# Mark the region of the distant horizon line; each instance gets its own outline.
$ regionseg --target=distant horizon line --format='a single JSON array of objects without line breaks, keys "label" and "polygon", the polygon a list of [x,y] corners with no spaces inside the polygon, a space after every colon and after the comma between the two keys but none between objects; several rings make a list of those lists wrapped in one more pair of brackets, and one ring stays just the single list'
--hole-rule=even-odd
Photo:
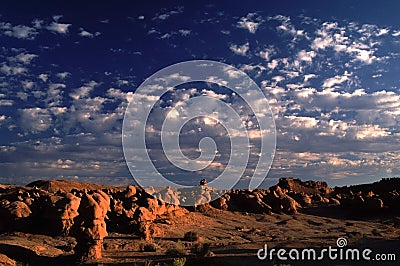
[{"label": "distant horizon line", "polygon": [[[133,178],[123,177],[111,177],[117,179],[123,179],[132,181],[133,182],[128,182],[124,184],[117,184],[103,183],[95,182],[81,181],[77,179],[69,178],[61,179],[57,178],[53,179],[37,179],[24,184],[20,183],[21,184],[15,183],[0,183],[1,185],[20,186],[27,186],[35,182],[42,181],[64,181],[89,184],[102,186],[121,187],[125,187],[131,185],[141,187],[140,185],[135,182]],[[286,177],[270,178],[270,181],[276,180],[275,186],[277,185],[281,179],[290,179],[299,180],[302,182],[312,181],[313,182],[325,182],[329,188],[342,188],[363,185],[368,185],[378,183],[382,181],[387,181],[391,180],[400,179],[399,176],[386,177],[382,177],[374,181],[367,182],[361,183],[356,183],[345,185],[340,185],[330,186],[328,182],[324,180],[307,179],[307,180],[299,177],[287,176]],[[233,187],[233,188],[229,190],[241,190],[247,188],[237,188]],[[261,187],[255,189],[269,189],[272,185],[267,188]],[[191,187],[201,186],[200,185],[196,185]],[[93,178],[92,176],[87,178]],[[101,179],[100,177],[95,179]],[[96,180],[91,180],[94,181]]]}]

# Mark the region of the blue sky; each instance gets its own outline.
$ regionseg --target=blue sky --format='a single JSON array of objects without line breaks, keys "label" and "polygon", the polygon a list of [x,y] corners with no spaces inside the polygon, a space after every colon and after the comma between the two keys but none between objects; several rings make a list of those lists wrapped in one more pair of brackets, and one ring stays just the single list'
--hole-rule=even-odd
[{"label": "blue sky", "polygon": [[[400,93],[399,89],[400,23],[397,12],[400,4],[394,1],[379,5],[374,1],[336,1],[332,3],[315,1],[271,1],[236,3],[225,1],[214,4],[198,1],[194,3],[172,2],[148,5],[116,1],[108,4],[67,2],[58,4],[2,1],[0,7],[0,182],[22,184],[38,179],[69,179],[118,185],[132,182],[123,154],[121,142],[122,119],[129,100],[136,89],[147,77],[166,66],[187,60],[202,59],[215,60],[234,66],[248,74],[262,89],[267,96],[275,120],[277,132],[277,149],[268,180],[274,182],[280,176],[290,176],[327,181],[331,185],[362,183],[386,177],[399,175],[399,137]],[[189,84],[168,97],[175,102],[201,93],[201,89]],[[193,121],[194,125],[188,125],[188,130],[200,123],[204,130],[204,136],[221,136],[226,131],[213,123]],[[208,87],[204,93],[224,98],[224,92]],[[212,179],[213,167],[201,174]],[[221,150],[227,147],[226,140],[221,139]],[[198,139],[191,138],[186,144],[191,146]],[[164,165],[165,171],[175,174]]]}]

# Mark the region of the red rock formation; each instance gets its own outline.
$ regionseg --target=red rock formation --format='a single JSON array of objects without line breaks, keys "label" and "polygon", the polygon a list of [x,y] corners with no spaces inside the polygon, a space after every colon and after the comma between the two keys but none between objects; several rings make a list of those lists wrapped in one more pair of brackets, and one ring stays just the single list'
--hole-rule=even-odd
[{"label": "red rock formation", "polygon": [[82,197],[78,210],[79,216],[79,223],[76,225],[80,228],[75,236],[78,243],[76,249],[75,249],[78,254],[86,260],[97,259],[102,257],[101,253],[102,249],[103,238],[108,235],[106,228],[106,224],[105,219],[108,211],[110,211],[110,200],[109,196],[99,189],[94,191],[85,193]]}]

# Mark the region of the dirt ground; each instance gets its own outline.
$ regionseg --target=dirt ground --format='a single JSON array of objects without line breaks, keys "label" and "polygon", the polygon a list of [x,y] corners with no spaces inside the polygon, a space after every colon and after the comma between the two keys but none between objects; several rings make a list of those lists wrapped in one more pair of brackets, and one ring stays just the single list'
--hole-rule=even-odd
[{"label": "dirt ground", "polygon": [[[340,237],[346,238],[348,247],[369,248],[376,253],[394,253],[399,258],[400,236],[400,218],[383,218],[367,220],[357,220],[302,213],[296,215],[274,214],[256,214],[209,209],[202,212],[190,212],[183,216],[171,220],[167,219],[157,220],[156,224],[164,230],[164,235],[149,241],[140,240],[137,236],[112,233],[104,239],[103,258],[98,261],[85,262],[92,265],[242,265],[247,262],[256,265],[319,265],[323,262],[297,261],[286,262],[275,259],[258,260],[256,252],[267,244],[269,249],[289,248],[326,248],[330,246],[336,248],[336,240]],[[78,263],[73,260],[71,251],[75,243],[73,238],[52,237],[19,233],[0,235],[0,243],[8,243],[8,250],[13,242],[19,242],[20,250],[16,249],[14,253],[21,265],[69,265]],[[326,261],[324,265],[365,265],[367,262]],[[63,256],[49,256],[53,249],[62,250]],[[195,238],[189,240],[184,238],[185,232],[194,232]],[[206,253],[202,253],[194,247],[206,245]],[[376,265],[398,265],[398,262],[388,261]],[[34,259],[25,260],[33,255],[33,251],[42,254]],[[0,252],[4,253],[5,245],[0,245]],[[27,249],[21,249],[21,245],[25,245]]]},{"label": "dirt ground", "polygon": [[[257,251],[267,245],[271,248],[324,248],[330,246],[337,248],[336,242],[339,237],[345,237],[349,247],[368,247],[375,248],[374,252],[385,252],[392,251],[400,257],[400,228],[399,219],[354,220],[326,217],[309,214],[286,215],[282,214],[254,214],[216,210],[211,210],[204,213],[192,212],[173,221],[167,220],[156,221],[165,232],[163,237],[154,239],[154,243],[157,248],[156,252],[144,252],[140,251],[144,243],[134,236],[112,234],[105,239],[104,257],[101,263],[112,264],[139,264],[156,265],[165,261],[169,262],[168,250],[175,248],[183,249],[182,255],[172,257],[186,257],[186,265],[242,265],[245,261],[253,264],[270,265],[280,264],[276,261],[262,261],[257,258]],[[207,257],[199,258],[193,253],[193,247],[197,242],[210,244],[210,253]],[[185,232],[193,231],[197,233],[199,238],[196,242],[184,241]],[[303,263],[292,262],[289,264],[298,265]]]}]

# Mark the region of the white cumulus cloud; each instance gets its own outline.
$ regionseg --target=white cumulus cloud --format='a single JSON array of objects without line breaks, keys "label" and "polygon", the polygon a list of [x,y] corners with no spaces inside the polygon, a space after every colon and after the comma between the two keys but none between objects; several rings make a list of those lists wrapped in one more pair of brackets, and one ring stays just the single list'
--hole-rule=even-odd
[{"label": "white cumulus cloud", "polygon": [[246,55],[249,50],[249,44],[248,42],[242,45],[237,45],[233,44],[229,46],[230,50],[234,52],[235,54],[239,55],[246,56]]},{"label": "white cumulus cloud", "polygon": [[67,34],[68,32],[68,30],[71,25],[72,24],[61,23],[53,22],[46,28],[49,30],[55,33],[63,34]]},{"label": "white cumulus cloud", "polygon": [[247,29],[250,33],[255,34],[258,28],[261,24],[263,21],[261,16],[259,16],[255,13],[249,13],[246,17],[242,17],[238,22],[237,27]]}]

